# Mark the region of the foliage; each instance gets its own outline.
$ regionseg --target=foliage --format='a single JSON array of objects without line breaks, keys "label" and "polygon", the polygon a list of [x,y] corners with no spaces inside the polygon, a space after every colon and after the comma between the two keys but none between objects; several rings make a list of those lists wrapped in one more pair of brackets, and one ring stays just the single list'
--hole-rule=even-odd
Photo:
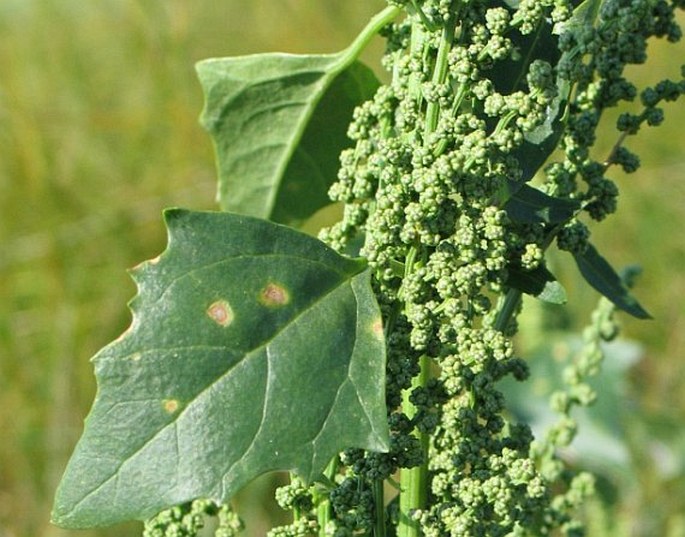
[{"label": "foliage", "polygon": [[[142,265],[133,273],[140,291],[132,306],[135,318],[129,331],[94,357],[100,389],[82,439],[63,478],[54,519],[61,524],[88,527],[158,513],[162,508],[204,496],[226,499],[257,475],[272,469],[291,468],[310,480],[320,476],[331,457],[350,445],[379,450],[387,448],[387,427],[383,410],[384,358],[380,319],[363,262],[343,258],[315,239],[279,225],[226,213],[198,213],[174,210],[165,213],[170,236],[168,250],[157,260]],[[151,460],[154,464],[154,480],[149,472]],[[207,468],[201,475],[195,468]]]},{"label": "foliage", "polygon": [[[571,2],[427,2],[398,2],[378,15],[344,56],[351,63],[369,37],[380,30],[389,39],[385,62],[393,79],[356,108],[348,134],[355,146],[342,151],[338,180],[330,188],[331,199],[345,204],[343,220],[321,233],[321,239],[338,251],[348,251],[353,240],[363,242],[360,252],[369,265],[378,306],[365,299],[367,312],[380,307],[384,321],[364,324],[386,351],[368,354],[361,377],[386,366],[384,404],[377,401],[373,410],[387,416],[390,440],[370,442],[352,399],[343,397],[338,431],[351,430],[319,482],[286,503],[295,512],[293,525],[272,530],[272,535],[372,533],[376,535],[538,535],[560,530],[571,536],[583,531],[575,510],[593,490],[590,474],[570,472],[557,451],[570,443],[576,431],[571,419],[563,419],[553,433],[534,444],[528,425],[508,419],[498,382],[509,374],[522,381],[527,375],[526,363],[514,354],[512,343],[523,292],[558,304],[565,296],[544,261],[552,243],[574,255],[582,275],[617,307],[641,319],[649,316],[590,242],[585,216],[600,222],[616,209],[617,188],[604,174],[614,165],[632,173],[640,162],[622,144],[644,124],[658,125],[664,118],[659,105],[685,92],[685,82],[665,81],[640,93],[643,111],[619,116],[619,138],[607,159],[597,160],[590,153],[603,111],[635,98],[638,90],[622,76],[626,65],[646,61],[646,39],[653,36],[676,40],[681,36],[672,16],[680,2],[632,2],[587,0],[579,6]],[[107,523],[126,517],[147,517],[150,511],[205,495],[220,504],[229,500],[236,486],[270,468],[292,469],[309,484],[332,452],[306,470],[292,460],[246,461],[236,482],[231,482],[233,460],[227,459],[200,434],[190,435],[211,454],[190,469],[172,460],[172,483],[190,480],[193,486],[179,495],[168,477],[160,477],[157,457],[147,457],[128,475],[126,454],[139,448],[123,441],[124,448],[111,450],[120,420],[97,400],[57,498],[55,520],[73,526]],[[136,366],[100,378],[102,398],[115,386],[141,385],[110,403],[111,408],[147,401],[133,419],[148,423],[164,409],[185,418],[185,406],[149,388],[179,368],[166,358],[154,374]],[[280,163],[255,189],[268,203],[258,203],[261,217],[287,213],[291,209],[272,206],[288,199],[278,193],[295,143],[308,141],[295,135],[276,159]],[[176,263],[192,276],[216,245],[202,240],[203,218],[187,213],[189,244]],[[243,151],[232,155],[234,133],[214,129],[215,122],[206,122],[230,171],[253,163],[259,176],[265,158],[246,159]],[[161,364],[170,337],[153,324],[144,326],[152,345],[122,338],[128,357],[148,353]],[[103,498],[90,508],[88,500],[101,492],[102,480],[83,486],[87,468],[95,460],[110,468],[107,475],[119,509],[107,515]],[[186,316],[175,314],[173,298],[160,291],[154,303],[182,343],[204,333],[192,329]],[[256,80],[246,85],[247,102],[237,106],[239,125],[248,125],[244,118],[269,114],[278,126],[280,107],[266,108]],[[305,95],[322,95],[344,67],[317,67],[322,58],[305,57],[305,78],[321,79],[322,88],[305,90]],[[276,451],[287,445],[304,446],[313,438],[296,426],[276,429],[262,441]],[[133,308],[143,307],[146,288],[172,289],[179,277],[161,267],[138,281],[140,294]],[[574,401],[586,404],[593,399],[582,379],[571,384],[571,396],[555,396],[556,407],[566,415]],[[233,329],[232,300],[218,298],[205,310],[216,323]],[[315,338],[316,324],[304,323],[303,333],[283,330],[286,347]],[[291,277],[309,284],[312,276],[291,262],[266,279]],[[289,243],[293,231],[271,226],[265,236],[270,249]],[[217,236],[225,238],[220,250],[250,239],[249,229],[221,233],[216,218]],[[212,417],[238,420],[251,410],[249,397],[233,391],[237,413]],[[383,484],[399,471],[400,498],[385,505]],[[194,276],[181,301],[194,301],[205,282]],[[213,72],[212,87],[230,88],[231,72]],[[295,123],[300,133],[310,112],[295,118],[284,115],[282,133]],[[279,330],[279,321],[254,319],[251,330]],[[192,473],[215,474],[228,481],[218,488]],[[249,278],[230,290],[254,298]],[[320,263],[311,246],[299,258],[305,265]],[[178,435],[171,434],[164,448],[180,454]],[[246,147],[261,147],[256,134],[246,131]],[[367,346],[358,323],[353,348]],[[142,486],[148,503],[125,492]],[[278,303],[288,303],[288,290],[277,285]],[[240,430],[231,440],[245,443],[255,438]],[[600,318],[596,337],[606,337],[606,321]],[[291,387],[292,401],[312,396]],[[338,362],[340,349],[332,348],[325,360]],[[544,183],[538,187],[527,184],[540,171]],[[261,420],[279,419],[266,405]],[[220,98],[218,117],[229,112]],[[564,152],[557,161],[552,153],[557,147]],[[394,23],[402,7],[407,16]],[[285,109],[292,102],[285,89]],[[182,386],[192,388],[191,374]]]}]

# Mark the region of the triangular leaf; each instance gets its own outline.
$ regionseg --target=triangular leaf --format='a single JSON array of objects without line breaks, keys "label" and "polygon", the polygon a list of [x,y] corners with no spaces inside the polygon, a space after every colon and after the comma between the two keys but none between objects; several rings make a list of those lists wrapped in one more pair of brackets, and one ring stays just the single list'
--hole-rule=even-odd
[{"label": "triangular leaf", "polygon": [[591,286],[612,302],[619,308],[637,318],[642,319],[647,319],[651,318],[650,314],[646,311],[632,295],[622,282],[620,277],[607,261],[597,251],[590,243],[582,254],[573,254],[582,275]]},{"label": "triangular leaf", "polygon": [[165,215],[169,231],[169,246],[162,256],[133,270],[140,294],[132,301],[133,322],[129,331],[94,356],[98,393],[84,430],[58,490],[53,515],[55,524],[77,528],[105,525],[128,519],[144,519],[163,509],[199,497],[225,502],[249,480],[272,469],[293,470],[307,480],[315,479],[338,451],[352,447],[386,451],[388,442],[385,402],[385,349],[381,319],[364,261],[342,257],[318,240],[277,224],[228,213],[209,213],[168,210]]},{"label": "triangular leaf", "polygon": [[562,285],[558,282],[552,273],[543,265],[540,265],[535,269],[527,271],[520,267],[513,266],[508,268],[508,274],[506,285],[519,290],[527,294],[531,295],[544,302],[555,304],[565,304],[567,300],[566,292]]},{"label": "triangular leaf", "polygon": [[513,181],[507,181],[512,184],[508,188],[513,192],[504,207],[510,219],[515,222],[530,223],[549,223],[553,224],[565,222],[574,216],[581,206],[578,201],[553,197],[531,186]]},{"label": "triangular leaf", "polygon": [[222,209],[290,224],[299,223],[330,202],[326,192],[336,179],[340,151],[352,143],[345,137],[354,107],[372,97],[379,84],[374,74],[347,50],[337,54],[317,55],[266,54],[207,60],[197,63],[197,70],[205,95],[205,107],[200,121],[213,138],[219,173],[218,200]]}]

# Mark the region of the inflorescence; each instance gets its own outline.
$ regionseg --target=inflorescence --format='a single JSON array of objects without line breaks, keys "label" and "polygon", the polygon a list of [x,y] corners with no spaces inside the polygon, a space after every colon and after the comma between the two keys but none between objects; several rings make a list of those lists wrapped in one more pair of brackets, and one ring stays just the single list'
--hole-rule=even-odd
[{"label": "inflorescence", "polygon": [[[393,79],[357,110],[348,134],[356,144],[342,154],[339,176],[329,195],[345,205],[343,221],[322,232],[321,238],[341,251],[361,241],[361,252],[375,270],[375,284],[382,304],[388,340],[388,405],[394,448],[387,455],[356,451],[341,458],[345,474],[330,494],[336,510],[329,534],[341,536],[372,528],[372,481],[391,478],[398,468],[426,465],[431,482],[427,505],[411,514],[426,537],[453,535],[546,535],[558,528],[568,535],[581,535],[582,528],[573,511],[592,490],[591,476],[564,471],[556,450],[574,437],[574,421],[563,418],[548,439],[534,443],[529,426],[509,421],[497,382],[508,374],[523,380],[527,375],[526,363],[515,355],[511,338],[516,331],[517,295],[507,279],[512,268],[529,272],[544,264],[545,251],[552,243],[575,254],[585,251],[590,232],[583,218],[600,221],[616,210],[618,187],[605,174],[614,165],[631,174],[639,167],[639,159],[623,143],[645,125],[656,126],[664,119],[660,105],[685,93],[685,80],[665,81],[641,91],[624,77],[626,66],[645,62],[649,38],[664,38],[675,43],[682,35],[673,14],[683,1],[611,0],[582,7],[570,0],[522,0],[514,10],[505,3],[474,0],[390,0],[407,11],[407,18],[385,29],[389,47],[383,62]],[[551,196],[578,201],[580,209],[564,223],[518,222],[509,218],[500,192],[509,181],[528,182],[538,171],[543,180],[539,188]],[[638,113],[623,113],[618,120],[618,139],[609,156],[592,155],[597,129],[605,110],[638,99],[644,109]],[[555,143],[564,155],[539,169],[530,169],[530,148],[557,132]],[[416,387],[422,357],[427,357],[437,374],[430,382]],[[553,47],[533,49],[529,63],[521,60],[521,51],[536,38]],[[408,417],[401,392],[409,390],[415,413]],[[420,435],[430,435],[429,452],[421,451]],[[556,403],[583,398],[566,394],[556,396]],[[565,414],[571,403],[557,408]]]}]

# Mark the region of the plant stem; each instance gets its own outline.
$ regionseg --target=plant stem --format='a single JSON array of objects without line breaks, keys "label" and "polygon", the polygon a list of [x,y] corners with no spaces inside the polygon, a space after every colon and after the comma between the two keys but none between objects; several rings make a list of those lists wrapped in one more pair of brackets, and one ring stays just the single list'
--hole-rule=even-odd
[{"label": "plant stem", "polygon": [[380,30],[398,16],[401,11],[401,7],[389,6],[374,16],[358,35],[349,47],[345,50],[342,68],[346,67],[350,63],[356,59],[367,45],[371,39],[377,35]]},{"label": "plant stem", "polygon": [[[319,530],[319,537],[326,537],[326,527],[331,518],[331,506],[328,494],[314,491],[314,500],[316,507],[317,519]],[[337,471],[338,465],[338,459],[336,455],[329,463],[324,471],[324,475],[327,479],[332,481]]]},{"label": "plant stem", "polygon": [[505,332],[506,329],[512,317],[518,308],[522,297],[522,292],[517,289],[511,288],[507,293],[498,313],[495,320],[494,328],[500,332]]},{"label": "plant stem", "polygon": [[[451,49],[454,40],[455,28],[454,15],[447,22],[443,30],[434,68],[432,80],[433,84],[438,85],[443,84],[447,76],[448,60],[448,54]],[[431,101],[427,104],[424,128],[424,142],[431,133],[435,131],[438,123],[440,108],[439,102]]]},{"label": "plant stem", "polygon": [[[417,509],[422,509],[426,507],[428,480],[428,467],[427,463],[428,449],[428,434],[416,432],[422,447],[423,461],[421,465],[410,469],[402,468],[400,474],[401,491],[400,496],[400,512],[397,533],[397,537],[419,537],[421,533],[419,522],[411,517]],[[402,407],[403,412],[411,419],[416,415],[416,408],[410,400],[410,395],[414,388],[425,385],[430,375],[430,365],[429,358],[425,355],[420,358],[420,374],[413,379],[411,388],[404,391]]]},{"label": "plant stem", "polygon": [[[428,479],[428,435],[419,431],[414,431],[422,447],[422,462],[419,466],[411,468],[402,468],[400,472],[400,512],[397,533],[397,537],[419,537],[421,533],[420,523],[412,517],[415,511],[425,508],[427,499]],[[448,65],[448,54],[452,47],[455,35],[455,15],[452,9],[452,15],[446,23],[441,36],[433,70],[432,83],[437,86],[444,83],[447,77]],[[420,372],[412,381],[411,387],[403,393],[402,411],[412,420],[416,414],[416,408],[410,400],[411,392],[418,387],[425,386],[430,375],[430,365],[429,358],[425,355],[420,358]],[[436,101],[429,101],[426,107],[423,136],[425,145],[429,142],[429,137],[437,129],[440,112],[440,103]],[[413,267],[418,251],[418,247],[412,247],[409,252],[405,261],[405,278],[413,271]],[[420,25],[414,25],[412,36],[421,34]]]},{"label": "plant stem", "polygon": [[373,485],[373,489],[375,512],[375,518],[374,537],[386,537],[385,505],[384,498],[384,480],[379,479],[374,481]]}]

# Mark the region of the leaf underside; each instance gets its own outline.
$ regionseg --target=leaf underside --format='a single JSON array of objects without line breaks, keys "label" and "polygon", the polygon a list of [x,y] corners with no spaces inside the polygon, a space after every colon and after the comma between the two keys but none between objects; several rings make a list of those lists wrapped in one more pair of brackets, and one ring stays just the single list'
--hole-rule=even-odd
[{"label": "leaf underside", "polygon": [[326,192],[336,179],[340,152],[351,143],[346,134],[355,107],[373,96],[380,83],[371,70],[345,52],[332,55],[293,55],[276,53],[206,60],[197,64],[197,70],[205,96],[205,105],[200,121],[213,138],[219,174],[218,201],[223,210],[237,212],[292,225],[300,223],[331,202]]},{"label": "leaf underside", "polygon": [[169,231],[168,249],[156,260],[147,262],[132,271],[140,292],[132,302],[133,322],[128,331],[93,357],[99,389],[84,430],[58,490],[52,519],[57,525],[78,528],[106,525],[129,519],[145,519],[166,508],[200,497],[224,502],[252,478],[271,470],[293,470],[309,482],[318,476],[335,453],[351,447],[387,451],[388,437],[384,396],[385,350],[379,309],[369,283],[369,272],[363,261],[344,258],[315,239],[279,225],[229,213],[203,213],[174,209],[164,213]]}]

